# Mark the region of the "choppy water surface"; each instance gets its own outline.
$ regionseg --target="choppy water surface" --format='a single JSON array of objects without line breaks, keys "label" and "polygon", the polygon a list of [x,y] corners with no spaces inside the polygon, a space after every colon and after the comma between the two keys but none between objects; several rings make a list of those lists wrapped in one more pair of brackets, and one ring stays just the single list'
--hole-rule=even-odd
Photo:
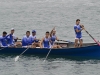
[{"label": "choppy water surface", "polygon": [[[89,31],[90,34],[98,40],[100,40],[100,0],[0,0],[0,30],[2,35],[2,31],[6,31],[9,33],[11,28],[15,28],[16,31],[15,34],[16,35],[20,38],[21,38],[26,34],[24,33],[28,30],[32,31],[34,28],[37,32],[37,37],[41,39],[44,36],[45,32],[46,31],[51,30],[56,25],[57,35],[60,39],[67,40],[75,41],[74,40],[75,36],[74,32],[73,27],[77,18],[81,19],[81,24],[84,24],[87,31]],[[16,56],[5,56],[1,55],[0,58],[0,74],[3,75],[46,75],[79,75],[96,75],[100,74],[100,65],[99,60],[83,60],[81,61],[68,59],[62,58],[48,58],[48,60],[46,63],[42,63],[44,58],[40,58],[35,56],[27,56],[21,57],[19,62],[14,62],[14,57]],[[83,30],[83,36],[84,42],[93,42],[93,41]]]},{"label": "choppy water surface", "polygon": [[44,58],[40,58],[36,56],[28,56],[30,57],[25,56],[21,57],[18,62],[14,62],[14,57],[16,56],[6,56],[8,57],[0,56],[3,58],[0,58],[0,71],[1,75],[98,75],[100,73],[99,68],[100,70],[100,60],[74,60],[62,58],[47,58],[49,59],[45,62],[43,62]]}]

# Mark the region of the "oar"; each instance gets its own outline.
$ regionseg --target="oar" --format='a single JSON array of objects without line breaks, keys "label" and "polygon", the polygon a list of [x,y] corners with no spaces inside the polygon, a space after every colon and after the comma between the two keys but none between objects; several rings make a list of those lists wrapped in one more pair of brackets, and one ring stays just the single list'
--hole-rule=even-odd
[{"label": "oar", "polygon": [[[44,61],[45,62],[52,49],[50,47],[50,49],[47,55],[46,56],[46,57]],[[55,27],[54,27],[51,32],[51,34],[54,29],[55,31]]]},{"label": "oar", "polygon": [[47,55],[46,56],[45,60],[42,62],[45,62],[52,49],[50,47],[50,49]]},{"label": "oar", "polygon": [[6,48],[8,47],[4,47],[0,49],[1,50],[5,49]]},{"label": "oar", "polygon": [[84,28],[84,30],[85,30],[87,34],[89,34],[90,37],[100,46],[100,44],[96,39],[95,40],[91,34],[90,36],[89,32]]},{"label": "oar", "polygon": [[60,41],[71,43],[75,43],[74,42],[62,40],[57,40]]},{"label": "oar", "polygon": [[15,61],[16,63],[18,61],[19,57],[29,49],[29,47],[23,51],[19,56],[16,56]]},{"label": "oar", "polygon": [[23,39],[19,39],[17,40],[21,40]]}]

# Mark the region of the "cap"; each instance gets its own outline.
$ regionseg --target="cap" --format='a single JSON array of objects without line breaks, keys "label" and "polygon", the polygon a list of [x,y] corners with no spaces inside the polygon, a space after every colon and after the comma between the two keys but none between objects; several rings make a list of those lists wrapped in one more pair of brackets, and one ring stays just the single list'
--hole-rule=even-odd
[{"label": "cap", "polygon": [[32,30],[32,33],[36,33],[36,30]]},{"label": "cap", "polygon": [[11,28],[11,30],[14,30],[14,28]]}]

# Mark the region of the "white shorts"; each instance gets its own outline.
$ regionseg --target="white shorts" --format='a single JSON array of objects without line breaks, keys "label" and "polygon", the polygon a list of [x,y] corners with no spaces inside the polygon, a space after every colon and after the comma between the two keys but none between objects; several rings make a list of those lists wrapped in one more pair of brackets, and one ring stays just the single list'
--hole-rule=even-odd
[{"label": "white shorts", "polygon": [[45,48],[52,48],[51,44],[49,47],[42,47]]},{"label": "white shorts", "polygon": [[74,39],[80,40],[81,39],[82,41],[82,38],[76,38]]},{"label": "white shorts", "polygon": [[8,47],[13,47],[17,45],[15,44],[10,44],[12,45],[8,44]]},{"label": "white shorts", "polygon": [[41,47],[37,47],[35,48],[39,48]]},{"label": "white shorts", "polygon": [[4,46],[1,44],[0,43],[0,47],[7,47],[9,46]]},{"label": "white shorts", "polygon": [[0,46],[3,47],[9,47],[7,46]]}]

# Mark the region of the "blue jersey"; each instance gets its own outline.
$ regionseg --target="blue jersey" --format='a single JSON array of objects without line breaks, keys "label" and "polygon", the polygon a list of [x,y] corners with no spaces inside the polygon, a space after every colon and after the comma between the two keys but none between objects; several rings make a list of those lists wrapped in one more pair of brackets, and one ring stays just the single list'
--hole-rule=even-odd
[{"label": "blue jersey", "polygon": [[43,48],[50,48],[51,44],[50,46],[50,38],[44,38],[43,43]]},{"label": "blue jersey", "polygon": [[10,34],[7,38],[8,43],[9,45],[13,45],[14,44],[13,35],[14,34]]},{"label": "blue jersey", "polygon": [[22,40],[22,46],[25,46],[32,45],[32,41],[33,41],[31,36],[27,37],[28,36],[24,36]]},{"label": "blue jersey", "polygon": [[39,42],[39,40],[36,40],[36,36],[31,35],[32,39],[32,43],[35,42]]},{"label": "blue jersey", "polygon": [[51,45],[54,45],[56,39],[56,35],[52,35],[51,38]]},{"label": "blue jersey", "polygon": [[76,38],[81,38],[82,36],[82,32],[80,31],[81,32],[76,32],[76,29],[81,30],[81,26],[79,25],[74,25],[75,35],[76,33]]},{"label": "blue jersey", "polygon": [[8,35],[4,37],[2,36],[0,36],[0,39],[1,47],[5,47],[3,46],[7,47],[8,46],[7,42],[8,44],[7,39],[8,41],[7,37],[10,35]]}]

